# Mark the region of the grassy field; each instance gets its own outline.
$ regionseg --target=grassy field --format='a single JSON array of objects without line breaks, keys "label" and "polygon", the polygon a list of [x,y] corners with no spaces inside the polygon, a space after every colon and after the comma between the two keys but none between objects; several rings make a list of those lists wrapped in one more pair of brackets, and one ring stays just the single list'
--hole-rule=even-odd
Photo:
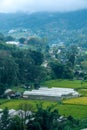
[{"label": "grassy field", "polygon": [[51,81],[47,81],[42,84],[43,86],[50,87],[56,87],[69,88],[78,88],[76,89],[81,88],[87,88],[87,82],[83,82],[80,80],[49,80]]},{"label": "grassy field", "polygon": [[[35,111],[36,109],[36,104],[43,103],[43,107],[46,107],[50,105],[54,105],[58,102],[45,101],[39,100],[34,100],[20,99],[15,100],[17,99],[12,99],[14,100],[9,100],[9,101],[4,103],[4,101],[0,106],[0,108],[5,109],[3,108],[8,107],[8,109],[12,109],[12,108],[17,110],[18,109],[19,109],[20,104],[27,104],[31,105],[34,109]],[[1,103],[3,101],[1,100],[0,100]]]},{"label": "grassy field", "polygon": [[6,99],[1,99],[0,101],[0,105],[4,104],[5,103],[9,101]]},{"label": "grassy field", "polygon": [[[87,94],[87,82],[83,82],[79,80],[51,80],[47,81],[40,85],[42,86],[49,87],[49,88],[54,87],[59,87],[62,88],[60,87],[65,88],[73,88],[78,90],[78,92],[84,96],[86,96]],[[16,92],[16,91],[23,92],[26,90],[30,90],[28,89],[23,88],[23,85],[20,86],[15,86],[17,87],[13,86],[12,89],[12,90]]]},{"label": "grassy field", "polygon": [[[35,111],[36,111],[36,104],[43,103],[43,107],[46,108],[48,106],[53,105],[53,110],[55,108],[59,110],[59,112],[61,115],[65,115],[66,117],[70,115],[72,115],[74,118],[79,119],[87,118],[87,105],[79,105],[78,102],[76,106],[76,104],[68,104],[65,102],[64,104],[60,104],[57,102],[52,101],[48,101],[34,100],[11,100],[9,101],[4,103],[0,105],[0,108],[3,108],[8,107],[10,109],[17,109],[15,110],[19,109],[20,104],[27,104],[25,103],[29,104],[30,108],[31,109]],[[1,99],[0,101],[1,103]]]},{"label": "grassy field", "polygon": [[63,103],[68,104],[73,104],[76,105],[74,104],[79,105],[87,105],[87,97],[80,97],[78,98],[74,98],[63,101]]},{"label": "grassy field", "polygon": [[21,86],[18,86],[14,87],[16,86],[12,87],[12,90],[16,92],[16,91],[20,92],[24,92],[25,90],[26,89]]},{"label": "grassy field", "polygon": [[73,105],[63,104],[65,105],[60,105],[59,104],[58,109],[61,114],[66,116],[66,117],[70,115],[77,119],[82,119],[87,118],[87,106],[81,105]]},{"label": "grassy field", "polygon": [[83,96],[87,96],[87,89],[78,89],[78,92]]}]

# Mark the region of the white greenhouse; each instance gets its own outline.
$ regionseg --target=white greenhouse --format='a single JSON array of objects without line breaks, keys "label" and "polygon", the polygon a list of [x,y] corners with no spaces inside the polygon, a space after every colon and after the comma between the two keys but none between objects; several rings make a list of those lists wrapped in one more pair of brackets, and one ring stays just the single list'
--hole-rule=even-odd
[{"label": "white greenhouse", "polygon": [[47,98],[52,97],[53,97],[57,99],[66,98],[74,97],[78,97],[79,95],[80,94],[73,89],[67,88],[50,88],[42,87],[37,90],[27,91],[26,90],[23,94],[23,97],[26,98],[34,98],[39,99],[37,98],[43,99],[43,97],[46,98],[44,97],[49,97]]}]

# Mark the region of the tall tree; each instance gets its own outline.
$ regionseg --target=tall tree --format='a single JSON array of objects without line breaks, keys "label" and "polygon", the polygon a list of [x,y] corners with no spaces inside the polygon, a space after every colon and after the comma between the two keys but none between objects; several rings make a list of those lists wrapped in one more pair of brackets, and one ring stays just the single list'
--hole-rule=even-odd
[{"label": "tall tree", "polygon": [[17,79],[18,68],[16,63],[15,63],[14,59],[8,51],[2,51],[4,50],[0,51],[0,83],[4,84],[11,85],[15,83],[16,83]]},{"label": "tall tree", "polygon": [[5,108],[3,111],[3,113],[0,120],[0,130],[9,130],[10,122],[9,114],[8,109],[9,108]]}]

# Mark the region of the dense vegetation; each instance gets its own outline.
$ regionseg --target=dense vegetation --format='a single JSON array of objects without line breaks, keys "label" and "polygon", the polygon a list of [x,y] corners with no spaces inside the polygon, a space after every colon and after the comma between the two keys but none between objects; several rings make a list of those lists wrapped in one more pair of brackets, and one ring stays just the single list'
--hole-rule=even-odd
[{"label": "dense vegetation", "polygon": [[86,43],[87,39],[86,35],[87,33],[87,29],[85,28],[87,25],[87,10],[81,10],[79,11],[69,12],[65,13],[61,13],[55,12],[57,13],[48,12],[28,14],[19,13],[15,14],[0,14],[0,30],[6,34],[6,33],[11,34],[16,38],[21,36],[25,37],[32,36],[44,37],[48,39],[49,44],[57,44],[61,42],[62,42],[65,44],[77,44],[80,46],[87,47]]},{"label": "dense vegetation", "polygon": [[[5,36],[2,34],[0,34],[0,88],[2,89],[1,93],[3,93],[4,90],[9,87],[21,84],[25,84],[29,86],[39,87],[40,83],[46,80],[53,79],[67,79],[71,80],[76,79],[81,79],[81,85],[82,85],[84,80],[85,82],[87,78],[87,74],[86,67],[87,69],[86,60],[87,62],[86,55],[86,50],[81,48],[79,48],[75,45],[72,45],[68,47],[63,45],[61,46],[56,45],[54,46],[49,46],[46,41],[46,39],[42,39],[37,37],[30,37],[28,40],[27,38],[23,39],[24,38],[19,39],[19,44],[17,45],[19,46],[6,44],[7,41],[10,41],[7,39],[13,39],[13,37],[11,36]],[[22,44],[21,41],[24,41]]]},{"label": "dense vegetation", "polygon": [[34,51],[27,49],[28,50],[18,48],[12,45],[10,45],[10,46],[3,43],[3,45],[1,42],[0,47],[0,90],[1,94],[4,90],[5,89],[13,85],[13,86],[19,84],[26,84],[30,85],[35,84],[40,84],[40,82],[44,80],[46,76],[45,68],[41,66],[41,65],[43,61],[43,56],[40,52]]},{"label": "dense vegetation", "polygon": [[85,128],[87,125],[86,126],[87,120],[82,120],[80,121],[75,119],[71,116],[69,116],[66,118],[60,115],[57,109],[54,109],[53,111],[53,106],[48,107],[44,109],[41,104],[39,105],[37,105],[37,110],[34,114],[32,110],[32,114],[28,115],[27,113],[30,109],[31,108],[33,107],[26,104],[21,104],[21,107],[24,111],[24,113],[20,112],[20,115],[11,116],[9,113],[7,108],[6,107],[3,111],[3,114],[1,115],[0,126],[0,130],[68,130],[66,129],[73,130],[80,130],[81,128]]}]

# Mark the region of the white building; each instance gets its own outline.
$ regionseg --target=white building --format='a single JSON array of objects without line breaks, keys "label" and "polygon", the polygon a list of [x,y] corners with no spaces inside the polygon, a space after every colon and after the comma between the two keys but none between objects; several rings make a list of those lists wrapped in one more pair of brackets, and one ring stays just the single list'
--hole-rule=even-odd
[{"label": "white building", "polygon": [[38,98],[40,97],[41,99],[41,96],[45,98],[45,97],[49,97],[47,98],[52,97],[53,97],[57,99],[65,98],[72,97],[78,97],[79,95],[80,94],[73,89],[67,88],[52,88],[42,87],[40,88],[39,89],[39,90],[26,91],[23,93],[23,97],[25,98],[29,98],[33,97]]},{"label": "white building", "polygon": [[19,42],[13,41],[9,41],[7,42],[6,43],[6,44],[17,45],[19,45]]}]

